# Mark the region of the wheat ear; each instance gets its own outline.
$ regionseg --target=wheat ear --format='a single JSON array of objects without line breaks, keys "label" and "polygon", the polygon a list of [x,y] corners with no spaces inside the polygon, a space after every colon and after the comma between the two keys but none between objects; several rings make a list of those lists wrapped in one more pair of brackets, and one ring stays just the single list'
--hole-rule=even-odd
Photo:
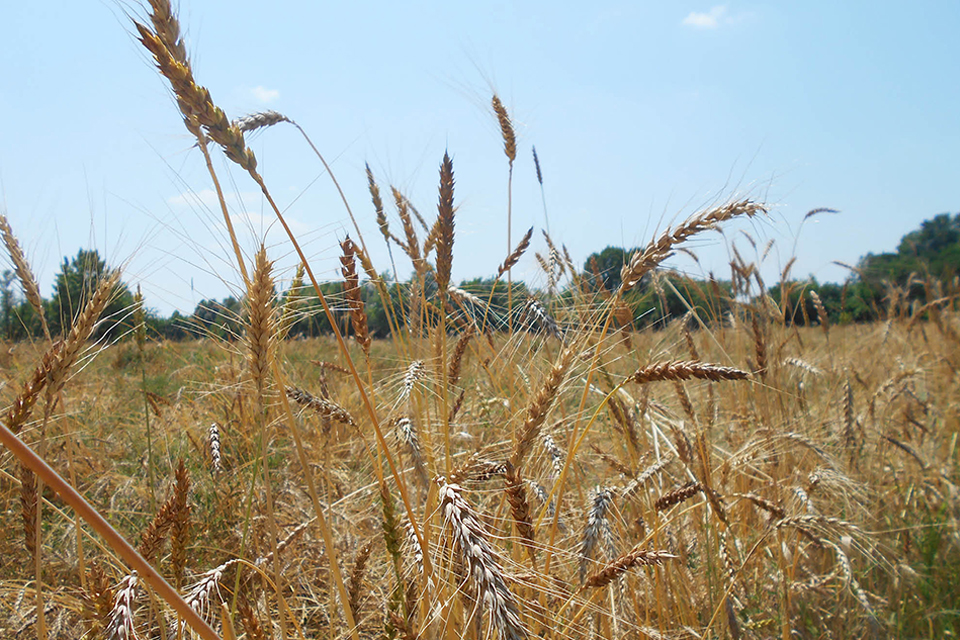
[{"label": "wheat ear", "polygon": [[749,373],[735,368],[708,363],[689,361],[664,361],[645,366],[641,368],[626,380],[640,384],[666,380],[687,380],[693,378],[712,381],[733,380],[741,380],[749,377]]},{"label": "wheat ear", "polygon": [[243,133],[251,132],[285,122],[289,123],[291,120],[286,116],[274,110],[268,110],[266,111],[249,114],[233,120],[231,124]]},{"label": "wheat ear", "polygon": [[525,234],[517,245],[500,266],[497,272],[497,278],[500,278],[505,273],[514,267],[529,247],[533,231],[532,226]]},{"label": "wheat ear", "polygon": [[38,315],[45,336],[50,342],[51,336],[47,323],[38,283],[5,215],[0,214],[0,231],[14,267],[28,301]]},{"label": "wheat ear", "polygon": [[249,317],[247,325],[247,360],[248,370],[259,397],[263,395],[266,385],[266,379],[275,345],[276,329],[276,319],[273,305],[274,283],[272,276],[272,263],[267,258],[265,246],[261,246],[255,257],[255,268],[248,292],[247,304]]},{"label": "wheat ear", "polygon": [[449,484],[441,480],[439,484],[440,509],[467,568],[479,600],[485,604],[489,611],[491,626],[496,629],[501,640],[521,640],[527,636],[522,625],[516,600],[507,586],[507,581],[500,556],[489,543],[487,534],[470,506],[462,496],[460,485]]},{"label": "wheat ear", "polygon": [[364,577],[366,572],[366,566],[373,548],[373,542],[369,541],[358,550],[354,560],[354,565],[350,580],[349,589],[349,601],[351,609],[356,616],[359,610],[359,606],[361,602]]},{"label": "wheat ear", "polygon": [[642,250],[635,252],[621,270],[621,284],[619,290],[621,294],[627,292],[639,283],[642,278],[670,256],[674,247],[696,234],[713,228],[717,225],[732,218],[743,215],[750,217],[767,210],[762,206],[747,199],[728,204],[693,215],[676,228],[666,230],[655,240]]},{"label": "wheat ear", "polygon": [[101,314],[109,301],[113,296],[120,279],[120,272],[117,269],[101,280],[90,299],[75,320],[68,335],[64,340],[48,375],[46,390],[48,403],[61,391],[72,368],[97,324]]},{"label": "wheat ear", "polygon": [[453,254],[454,234],[454,182],[453,163],[446,151],[441,164],[438,209],[438,216],[436,226],[437,231],[436,244],[437,248],[436,267],[436,279],[440,291],[445,291],[449,285]]},{"label": "wheat ear", "polygon": [[301,406],[307,407],[322,416],[327,417],[350,426],[356,426],[356,422],[350,413],[349,413],[342,407],[331,401],[319,398],[301,389],[289,386],[286,390],[286,396]]},{"label": "wheat ear", "polygon": [[504,472],[505,492],[512,516],[523,543],[527,548],[532,563],[535,563],[534,547],[535,533],[531,518],[531,512],[524,481],[518,469],[507,463]]},{"label": "wheat ear", "polygon": [[369,358],[371,342],[364,302],[362,298],[354,257],[356,247],[348,236],[340,245],[343,253],[340,258],[341,266],[341,272],[344,278],[344,292],[350,311],[350,316],[356,339],[367,357]]},{"label": "wheat ear", "polygon": [[539,434],[545,419],[557,396],[572,362],[574,353],[572,349],[565,349],[544,380],[537,394],[527,408],[524,423],[520,429],[510,460],[515,467],[520,468],[526,456],[531,449]]},{"label": "wheat ear", "polygon": [[612,550],[613,544],[613,533],[607,516],[613,507],[613,493],[610,489],[597,487],[593,493],[592,504],[587,514],[587,521],[583,531],[579,551],[580,560],[579,571],[579,577],[582,584],[586,580],[587,574],[587,569],[599,542],[603,541],[608,551]]},{"label": "wheat ear", "polygon": [[608,565],[588,577],[583,584],[584,588],[601,588],[607,585],[633,567],[661,565],[666,560],[679,557],[664,551],[652,551],[636,548],[619,557]]}]

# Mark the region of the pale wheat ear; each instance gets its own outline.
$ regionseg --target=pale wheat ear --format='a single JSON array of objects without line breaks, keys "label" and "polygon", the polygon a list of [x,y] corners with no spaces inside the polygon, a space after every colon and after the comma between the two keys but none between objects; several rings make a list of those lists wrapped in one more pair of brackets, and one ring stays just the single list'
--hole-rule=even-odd
[{"label": "pale wheat ear", "polygon": [[439,483],[440,509],[451,536],[468,570],[469,577],[478,593],[478,599],[486,604],[489,612],[491,626],[502,640],[519,640],[528,636],[522,624],[515,596],[509,590],[501,559],[488,540],[488,536],[470,506],[461,495],[462,490],[457,484],[448,484],[442,479]]}]

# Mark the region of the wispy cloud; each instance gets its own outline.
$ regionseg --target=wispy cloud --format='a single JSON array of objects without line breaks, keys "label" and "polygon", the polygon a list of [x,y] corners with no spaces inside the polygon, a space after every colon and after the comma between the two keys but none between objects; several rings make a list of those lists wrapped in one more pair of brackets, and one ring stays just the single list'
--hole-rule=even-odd
[{"label": "wispy cloud", "polygon": [[262,86],[257,86],[251,90],[253,97],[261,103],[269,103],[273,102],[279,98],[280,92],[274,89],[268,89]]},{"label": "wispy cloud", "polygon": [[699,29],[716,29],[722,24],[734,22],[728,15],[728,10],[726,5],[716,5],[707,12],[702,12],[692,11],[682,20],[682,25]]}]

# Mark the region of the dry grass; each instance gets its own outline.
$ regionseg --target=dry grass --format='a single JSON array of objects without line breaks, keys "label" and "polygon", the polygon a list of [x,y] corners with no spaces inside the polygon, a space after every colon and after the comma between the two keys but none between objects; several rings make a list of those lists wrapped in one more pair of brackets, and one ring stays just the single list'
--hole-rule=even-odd
[{"label": "dry grass", "polygon": [[[716,286],[705,304],[649,330],[633,330],[630,288],[651,286],[660,264],[687,239],[736,218],[764,213],[764,206],[742,198],[696,213],[655,238],[624,265],[619,290],[598,289],[549,235],[543,263],[549,285],[514,313],[449,283],[454,237],[453,165],[443,156],[437,215],[431,226],[402,193],[392,190],[405,238],[392,235],[372,171],[366,170],[375,216],[385,242],[399,246],[416,272],[401,302],[390,297],[358,240],[342,243],[343,309],[332,312],[294,235],[289,238],[301,257],[295,294],[278,302],[269,252],[259,245],[248,276],[239,245],[235,256],[245,284],[245,339],[241,344],[204,340],[175,344],[145,340],[138,332],[109,344],[78,373],[76,365],[119,274],[105,279],[64,337],[44,344],[14,344],[6,384],[5,441],[34,446],[64,480],[51,491],[36,482],[28,457],[0,454],[0,634],[4,637],[188,637],[203,626],[177,616],[187,607],[225,637],[265,638],[627,638],[948,636],[957,633],[960,499],[956,442],[960,427],[960,316],[953,291],[927,302],[936,322],[924,323],[894,299],[885,325],[793,327],[757,276],[757,266],[734,260],[738,295],[727,300]],[[267,112],[231,122],[193,77],[174,13],[158,0],[137,32],[176,94],[185,123],[201,144],[209,136],[270,198],[242,132],[291,120]],[[336,333],[328,338],[290,342],[288,328],[306,302],[321,303]],[[370,338],[356,259],[370,277],[394,332],[390,341]],[[140,540],[139,557],[130,554],[68,496],[74,491],[128,540]],[[493,103],[512,171],[517,145],[511,119],[496,96]],[[5,242],[28,291],[33,277],[7,224],[1,224]],[[532,228],[494,273],[507,275],[531,244]],[[148,441],[136,407],[153,407]],[[349,319],[355,338],[343,338],[344,319]],[[173,585],[168,594],[154,578],[157,573]],[[429,234],[421,243],[413,219]]]}]

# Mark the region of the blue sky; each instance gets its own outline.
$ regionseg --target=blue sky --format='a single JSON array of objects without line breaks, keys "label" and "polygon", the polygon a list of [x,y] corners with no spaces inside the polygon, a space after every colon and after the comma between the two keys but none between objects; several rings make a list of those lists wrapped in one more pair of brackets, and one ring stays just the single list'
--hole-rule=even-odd
[{"label": "blue sky", "polygon": [[[198,80],[231,117],[276,108],[301,124],[334,167],[380,269],[390,268],[367,195],[363,165],[369,161],[381,184],[401,187],[425,215],[435,213],[437,169],[445,149],[454,157],[458,209],[454,278],[491,275],[506,253],[506,161],[489,103],[491,89],[499,93],[516,120],[519,150],[514,179],[513,238],[545,221],[529,147],[536,145],[543,167],[551,233],[578,261],[608,245],[638,246],[663,227],[716,200],[745,195],[773,204],[770,218],[731,228],[726,237],[751,254],[743,228],[761,244],[775,240],[766,271],[772,275],[798,248],[794,276],[841,281],[847,273],[831,261],[854,262],[867,251],[892,250],[901,236],[937,213],[960,210],[960,69],[955,42],[960,23],[960,2],[651,3],[632,2],[330,3],[182,0],[181,17]],[[200,154],[192,147],[166,87],[131,34],[124,4],[16,2],[0,8],[6,39],[0,50],[4,81],[0,99],[0,177],[4,207],[48,294],[61,258],[91,246],[126,266],[128,283],[142,283],[149,304],[163,313],[192,310],[201,297],[225,297],[238,283]],[[353,228],[327,176],[293,128],[275,127],[249,139],[268,183],[306,245],[315,268],[333,279],[339,240]],[[248,254],[264,236],[286,277],[293,260],[253,184],[216,157]],[[726,277],[728,248],[717,233],[692,243],[702,265],[680,257],[671,263],[696,275],[711,269]],[[795,238],[805,211],[832,206],[842,213],[812,219]],[[521,278],[542,281],[531,255],[519,268]],[[411,269],[397,256],[402,278]]]}]

